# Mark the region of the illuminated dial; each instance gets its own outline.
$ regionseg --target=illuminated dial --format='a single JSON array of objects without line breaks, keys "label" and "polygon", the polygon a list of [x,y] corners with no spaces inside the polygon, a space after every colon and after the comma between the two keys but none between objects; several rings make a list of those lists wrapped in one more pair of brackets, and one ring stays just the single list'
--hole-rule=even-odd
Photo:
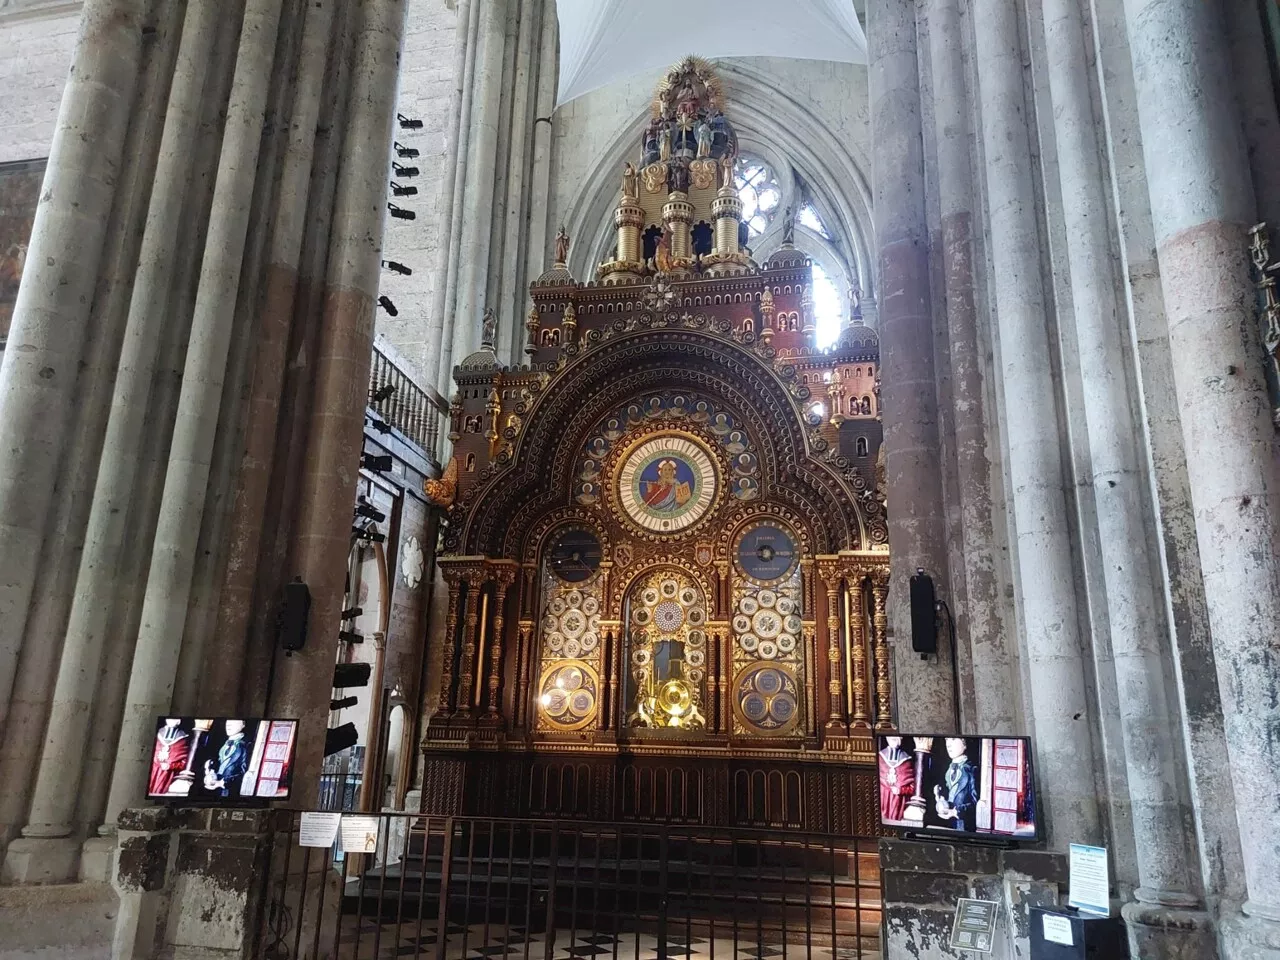
[{"label": "illuminated dial", "polygon": [[791,535],[780,527],[766,523],[749,529],[739,541],[737,556],[738,566],[746,576],[758,581],[774,581],[782,578],[792,571],[797,559],[795,542]]},{"label": "illuminated dial", "polygon": [[590,578],[596,571],[601,559],[601,547],[598,539],[594,533],[588,530],[575,528],[567,530],[560,534],[553,543],[548,552],[548,568],[561,580],[574,583],[582,582]]},{"label": "illuminated dial", "polygon": [[664,435],[645,441],[627,456],[618,472],[618,498],[628,517],[643,529],[661,533],[677,533],[690,527],[704,516],[715,501],[718,483],[716,468],[710,454],[699,442],[682,435]]}]

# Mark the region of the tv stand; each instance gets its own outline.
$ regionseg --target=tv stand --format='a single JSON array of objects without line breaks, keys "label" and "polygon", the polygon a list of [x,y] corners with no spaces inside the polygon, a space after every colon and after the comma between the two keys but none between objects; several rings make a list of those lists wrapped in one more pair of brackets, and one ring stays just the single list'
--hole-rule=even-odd
[{"label": "tv stand", "polygon": [[951,834],[945,834],[938,831],[922,831],[908,830],[903,833],[904,839],[926,842],[961,843],[967,845],[982,846],[1003,849],[1013,849],[1019,846],[1018,839],[1009,837],[967,834],[958,832]]}]

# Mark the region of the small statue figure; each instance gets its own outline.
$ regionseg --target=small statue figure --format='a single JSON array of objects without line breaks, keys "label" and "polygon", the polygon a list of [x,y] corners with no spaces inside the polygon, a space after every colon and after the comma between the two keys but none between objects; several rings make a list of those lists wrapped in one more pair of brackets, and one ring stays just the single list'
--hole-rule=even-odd
[{"label": "small statue figure", "polygon": [[794,245],[795,216],[793,207],[789,206],[785,210],[782,228],[783,229],[782,240],[783,246],[790,247]]},{"label": "small statue figure", "polygon": [[734,170],[734,160],[730,157],[726,156],[720,161],[721,175],[721,188],[731,188],[733,184]]},{"label": "small statue figure", "polygon": [[626,162],[624,167],[623,178],[623,194],[624,198],[634,199],[638,197],[637,172],[635,168],[630,162]]},{"label": "small statue figure", "polygon": [[672,267],[672,263],[670,253],[669,233],[664,230],[661,238],[658,244],[655,255],[655,265],[660,273],[666,273],[670,271]]},{"label": "small statue figure", "polygon": [[699,120],[695,127],[695,137],[697,146],[696,155],[699,158],[707,158],[711,156],[712,140],[712,132],[709,124],[704,120]]},{"label": "small statue figure", "polygon": [[567,259],[570,247],[570,238],[563,224],[559,228],[555,241],[555,264],[559,266],[563,266],[567,264]]},{"label": "small statue figure", "polygon": [[861,319],[862,315],[861,308],[861,291],[859,278],[855,275],[852,280],[850,288],[850,315],[851,319]]},{"label": "small statue figure", "polygon": [[495,313],[492,307],[486,307],[483,313],[481,343],[484,347],[492,348],[495,342],[496,324],[497,323]]},{"label": "small statue figure", "polygon": [[689,189],[690,174],[688,165],[686,161],[677,160],[669,165],[669,179],[671,192],[677,192],[687,194]]},{"label": "small statue figure", "polygon": [[672,133],[670,123],[663,123],[659,136],[659,160],[664,161],[669,160],[671,156],[672,142]]}]

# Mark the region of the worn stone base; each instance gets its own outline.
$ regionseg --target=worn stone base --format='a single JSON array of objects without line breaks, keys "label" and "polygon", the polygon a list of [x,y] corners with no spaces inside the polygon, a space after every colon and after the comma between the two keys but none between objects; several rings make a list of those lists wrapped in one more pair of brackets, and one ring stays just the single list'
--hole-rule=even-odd
[{"label": "worn stone base", "polygon": [[1218,947],[1211,919],[1207,911],[1173,908],[1131,901],[1120,910],[1126,926],[1131,957],[1144,960],[1210,960],[1218,956]]},{"label": "worn stone base", "polygon": [[1225,906],[1218,924],[1222,949],[1222,960],[1280,960],[1280,922],[1256,916],[1250,916],[1233,907],[1229,912]]},{"label": "worn stone base", "polygon": [[82,882],[109,883],[113,877],[116,836],[110,836],[93,836],[86,840],[82,846],[79,870],[79,877]]},{"label": "worn stone base", "polygon": [[118,898],[108,884],[77,883],[38,887],[24,886],[0,886],[0,960],[108,960],[111,956],[111,940],[119,906]]},{"label": "worn stone base", "polygon": [[3,867],[0,871],[0,883],[30,885],[67,883],[77,877],[82,842],[75,838],[20,837],[11,842],[6,852]]}]

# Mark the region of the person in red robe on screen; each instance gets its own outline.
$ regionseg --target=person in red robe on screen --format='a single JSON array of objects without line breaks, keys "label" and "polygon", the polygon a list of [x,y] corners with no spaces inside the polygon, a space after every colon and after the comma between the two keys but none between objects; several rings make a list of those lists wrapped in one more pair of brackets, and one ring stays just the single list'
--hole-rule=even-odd
[{"label": "person in red robe on screen", "polygon": [[154,796],[167,794],[174,780],[185,770],[190,750],[190,733],[181,729],[179,718],[168,718],[156,735],[149,781],[148,794]]},{"label": "person in red robe on screen", "polygon": [[901,748],[902,738],[898,736],[886,736],[886,745],[878,754],[880,793],[880,806],[882,819],[886,821],[902,821],[908,799],[912,796],[914,787],[914,769],[910,755]]}]

